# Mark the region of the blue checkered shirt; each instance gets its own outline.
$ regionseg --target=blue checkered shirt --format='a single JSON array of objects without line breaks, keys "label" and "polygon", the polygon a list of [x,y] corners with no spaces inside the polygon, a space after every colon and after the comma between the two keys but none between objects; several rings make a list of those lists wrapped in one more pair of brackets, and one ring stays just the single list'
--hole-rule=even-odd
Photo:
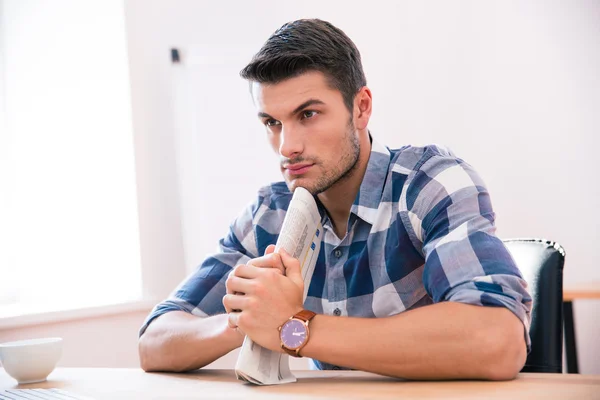
[{"label": "blue checkered shirt", "polygon": [[[326,213],[321,209],[324,237],[304,307],[320,314],[372,318],[389,316],[437,302],[450,301],[482,306],[506,307],[522,321],[528,348],[531,305],[532,301],[525,282],[507,249],[495,235],[494,214],[486,186],[473,168],[446,149],[436,146],[417,147],[407,146],[393,151],[373,140],[371,152],[364,178],[352,207],[346,237],[338,238]],[[169,311],[180,310],[202,317],[225,313],[221,300],[226,293],[225,281],[232,267],[263,255],[267,246],[276,243],[292,195],[284,181],[260,189],[257,199],[232,224],[227,235],[219,241],[219,252],[208,257],[169,298],[156,306],[148,316],[140,331],[140,336],[153,319]],[[328,369],[334,366],[314,360],[315,368]]]}]

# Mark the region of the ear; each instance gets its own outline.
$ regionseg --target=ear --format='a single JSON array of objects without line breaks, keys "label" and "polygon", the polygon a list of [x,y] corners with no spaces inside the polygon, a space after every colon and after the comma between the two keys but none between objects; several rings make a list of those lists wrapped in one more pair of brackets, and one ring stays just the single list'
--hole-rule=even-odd
[{"label": "ear", "polygon": [[364,86],[359,91],[356,95],[354,101],[354,123],[357,130],[362,130],[366,129],[372,112],[372,93],[368,87]]}]

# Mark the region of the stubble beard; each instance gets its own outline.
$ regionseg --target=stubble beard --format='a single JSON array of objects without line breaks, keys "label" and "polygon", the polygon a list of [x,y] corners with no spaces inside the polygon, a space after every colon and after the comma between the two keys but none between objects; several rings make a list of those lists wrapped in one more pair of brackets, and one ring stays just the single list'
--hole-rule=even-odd
[{"label": "stubble beard", "polygon": [[360,143],[355,131],[351,118],[348,123],[345,138],[345,144],[344,153],[340,161],[329,170],[324,172],[313,185],[300,185],[309,191],[313,196],[317,195],[346,180],[352,176],[357,166],[360,153]]}]

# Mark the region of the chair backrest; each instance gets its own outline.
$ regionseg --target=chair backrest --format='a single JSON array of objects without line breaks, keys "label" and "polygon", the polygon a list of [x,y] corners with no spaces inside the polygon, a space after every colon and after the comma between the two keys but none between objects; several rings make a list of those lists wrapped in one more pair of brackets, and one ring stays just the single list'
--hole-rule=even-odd
[{"label": "chair backrest", "polygon": [[522,372],[539,372],[558,373],[562,372],[563,318],[563,271],[565,255],[564,249],[557,243],[543,239],[507,239],[502,241],[511,253],[524,278],[529,286],[529,290],[533,298],[532,317],[530,332],[531,342],[531,349]]}]

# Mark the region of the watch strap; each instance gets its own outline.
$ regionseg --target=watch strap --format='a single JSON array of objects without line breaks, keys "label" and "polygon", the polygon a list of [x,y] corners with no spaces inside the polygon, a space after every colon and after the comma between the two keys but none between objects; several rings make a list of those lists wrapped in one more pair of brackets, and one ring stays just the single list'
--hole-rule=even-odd
[{"label": "watch strap", "polygon": [[303,321],[306,322],[310,321],[310,320],[317,314],[309,310],[303,309],[303,310],[295,314],[292,318],[298,319]]}]

